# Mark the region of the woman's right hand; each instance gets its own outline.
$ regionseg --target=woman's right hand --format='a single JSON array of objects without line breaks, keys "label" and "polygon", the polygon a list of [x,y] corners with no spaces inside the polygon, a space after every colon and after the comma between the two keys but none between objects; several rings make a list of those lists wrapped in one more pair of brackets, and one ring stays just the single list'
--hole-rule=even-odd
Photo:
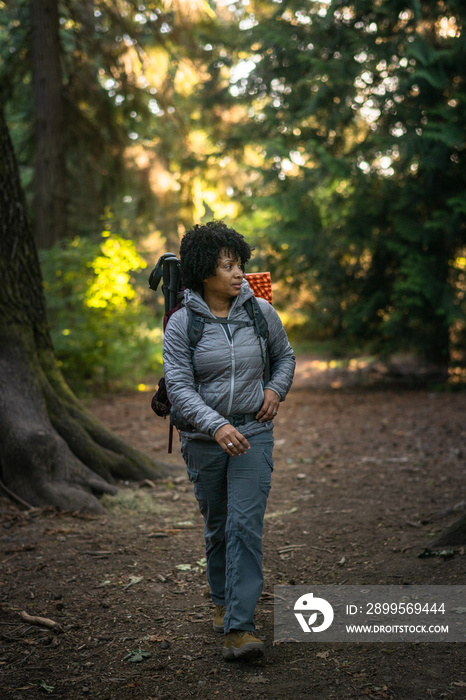
[{"label": "woman's right hand", "polygon": [[214,437],[217,442],[228,455],[238,455],[246,453],[247,450],[250,449],[250,445],[246,438],[232,425],[228,423],[222,426],[215,432]]}]

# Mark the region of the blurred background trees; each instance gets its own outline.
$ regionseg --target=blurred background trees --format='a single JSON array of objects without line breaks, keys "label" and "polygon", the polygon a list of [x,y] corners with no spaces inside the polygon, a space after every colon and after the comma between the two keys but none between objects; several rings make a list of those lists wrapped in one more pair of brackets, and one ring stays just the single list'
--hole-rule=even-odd
[{"label": "blurred background trees", "polygon": [[242,204],[250,212],[251,230],[261,230],[271,264],[276,263],[276,275],[301,284],[309,293],[307,304],[313,332],[344,340],[370,341],[373,348],[385,355],[404,349],[412,350],[440,365],[448,362],[453,343],[464,341],[464,268],[466,173],[464,166],[465,145],[466,9],[461,2],[356,2],[253,2],[254,14],[245,16],[243,44],[250,70],[234,87],[239,100],[249,108],[248,119],[239,124],[236,137],[254,149],[260,162]]},{"label": "blurred background trees", "polygon": [[[165,249],[177,251],[180,234],[195,221],[216,217],[227,220],[256,244],[255,268],[272,269],[275,301],[295,342],[306,339],[330,342],[335,353],[364,350],[385,358],[406,351],[458,376],[465,342],[466,241],[465,124],[466,8],[460,0],[367,2],[276,0],[158,0],[151,2],[131,0],[14,0],[0,3],[1,73],[2,94],[40,253],[53,340],[60,362],[75,386],[98,382],[114,387],[124,377],[140,383],[161,356],[157,300],[147,296],[147,269]],[[44,69],[52,85],[45,94]]]}]

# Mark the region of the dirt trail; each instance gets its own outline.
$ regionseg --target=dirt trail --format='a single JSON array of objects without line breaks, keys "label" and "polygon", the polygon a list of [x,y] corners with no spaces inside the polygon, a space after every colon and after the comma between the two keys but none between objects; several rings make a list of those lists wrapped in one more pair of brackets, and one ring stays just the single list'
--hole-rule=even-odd
[{"label": "dirt trail", "polygon": [[[275,467],[265,526],[264,547],[265,588],[257,612],[258,633],[266,639],[266,660],[250,664],[225,663],[220,656],[221,637],[211,630],[212,611],[206,588],[201,518],[181,463],[177,440],[173,456],[166,457],[167,425],[151,414],[149,393],[93,400],[91,408],[110,427],[147,453],[172,462],[174,476],[161,482],[123,485],[119,497],[107,500],[108,513],[100,517],[84,517],[45,510],[23,513],[1,499],[1,550],[0,697],[17,700],[47,695],[53,698],[137,699],[222,698],[310,698],[314,700],[380,698],[446,698],[456,700],[466,697],[465,644],[273,644],[273,587],[277,584],[465,584],[466,576],[464,550],[458,547],[451,556],[417,557],[434,536],[459,516],[450,509],[466,498],[464,473],[466,394],[351,386],[354,375],[320,367],[310,358],[300,361],[296,384],[279,413],[275,431]],[[57,621],[65,632],[59,633],[26,623],[19,617],[22,610]]]}]

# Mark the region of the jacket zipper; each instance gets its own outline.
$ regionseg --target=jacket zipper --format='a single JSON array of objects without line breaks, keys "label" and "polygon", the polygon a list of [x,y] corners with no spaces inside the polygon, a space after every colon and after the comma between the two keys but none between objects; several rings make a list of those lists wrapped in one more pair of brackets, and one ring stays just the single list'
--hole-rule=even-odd
[{"label": "jacket zipper", "polygon": [[[230,389],[230,393],[228,405],[227,416],[231,414],[234,396],[235,380],[235,375],[236,363],[234,350],[233,335],[229,329],[230,338],[226,329],[222,324],[222,329],[225,334],[230,347],[231,370]],[[233,310],[237,304],[239,297],[236,297],[230,310],[228,316],[229,318]]]},{"label": "jacket zipper", "polygon": [[[228,333],[224,326],[222,326],[230,346],[231,369],[230,390],[230,394],[227,413],[227,416],[231,415],[232,405],[233,405],[235,382],[235,371],[236,365],[234,349],[233,334],[228,326]],[[228,316],[229,318],[238,301],[238,297],[236,297],[229,312]]]},{"label": "jacket zipper", "polygon": [[223,325],[222,327],[223,331],[228,341],[230,348],[231,369],[230,388],[230,393],[227,412],[227,416],[231,415],[231,411],[233,402],[235,382],[235,356],[234,351],[233,336],[230,331],[230,338],[226,329]]}]

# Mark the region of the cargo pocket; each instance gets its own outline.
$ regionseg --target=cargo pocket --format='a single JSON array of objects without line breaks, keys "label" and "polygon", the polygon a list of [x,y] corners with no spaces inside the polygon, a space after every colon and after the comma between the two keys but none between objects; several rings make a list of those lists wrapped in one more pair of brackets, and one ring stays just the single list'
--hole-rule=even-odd
[{"label": "cargo pocket", "polygon": [[186,464],[188,478],[193,485],[194,489],[194,494],[198,503],[199,509],[202,515],[205,515],[207,509],[207,505],[203,489],[200,482],[200,477],[198,468],[195,465],[195,460],[189,455],[189,451],[182,441],[181,452]]},{"label": "cargo pocket", "polygon": [[191,483],[195,484],[199,479],[199,474],[198,470],[187,464],[187,471],[188,477]]},{"label": "cargo pocket", "polygon": [[272,448],[269,450],[264,450],[262,454],[263,462],[263,468],[261,472],[260,487],[262,493],[267,497],[269,493],[271,488],[271,474],[274,467],[274,463],[272,453]]},{"label": "cargo pocket", "polygon": [[187,471],[189,479],[193,485],[194,494],[196,499],[198,503],[199,509],[202,515],[205,515],[207,511],[207,503],[202,485],[201,486],[199,471],[187,465]]},{"label": "cargo pocket", "polygon": [[181,453],[184,460],[186,464],[188,478],[194,485],[199,479],[199,472],[196,466],[195,466],[193,458],[189,455],[189,450],[187,447],[187,440],[183,438],[181,446]]}]

